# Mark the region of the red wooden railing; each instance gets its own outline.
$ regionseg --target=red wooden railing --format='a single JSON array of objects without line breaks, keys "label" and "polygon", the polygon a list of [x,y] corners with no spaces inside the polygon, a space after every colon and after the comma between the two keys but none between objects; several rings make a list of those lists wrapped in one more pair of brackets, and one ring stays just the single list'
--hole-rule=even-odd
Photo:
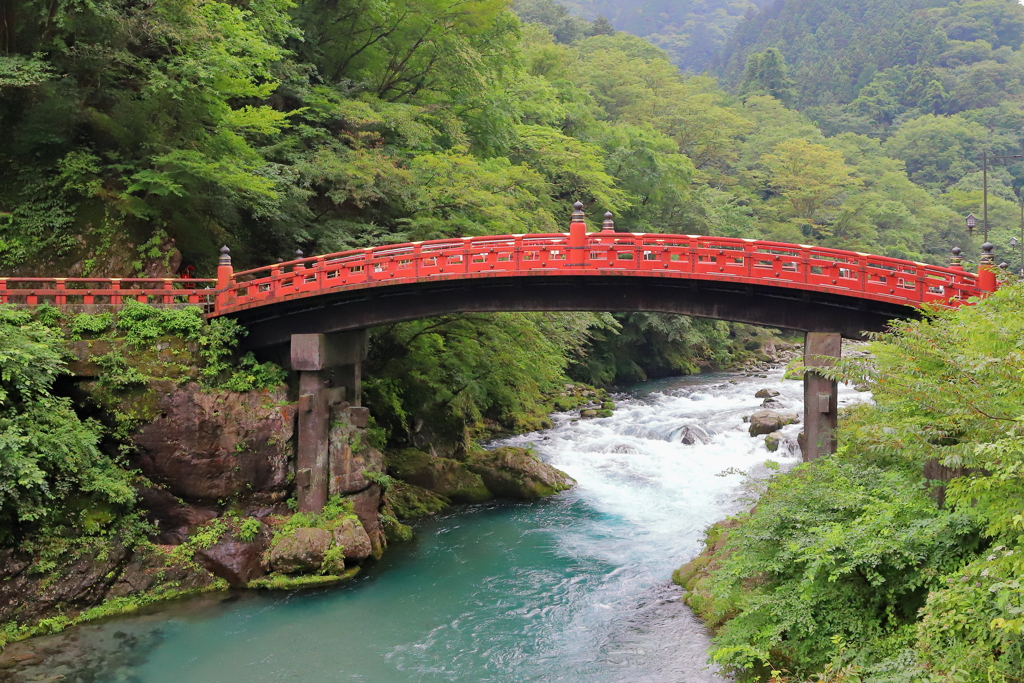
[{"label": "red wooden railing", "polygon": [[572,235],[564,233],[474,237],[384,246],[309,257],[234,274],[226,250],[216,279],[0,278],[0,303],[72,305],[107,304],[117,306],[130,299],[159,305],[202,305],[211,317],[265,305],[328,293],[392,285],[476,278],[535,276],[638,276],[732,282],[824,292],[915,307],[927,305],[954,306],[986,293],[977,275],[955,267],[949,268],[849,251],[766,241],[681,235],[618,233],[609,231],[585,234],[577,231]]},{"label": "red wooden railing", "polygon": [[423,282],[487,277],[609,275],[694,279],[763,285],[825,292],[917,307],[927,304],[950,306],[983,294],[976,275],[963,270],[841,250],[765,241],[681,235],[602,232],[588,234],[584,247],[571,245],[569,234],[535,234],[462,238],[376,247],[310,257],[236,273],[222,272],[222,287],[218,289],[215,310],[218,315],[283,301],[354,289]]},{"label": "red wooden railing", "polygon": [[0,277],[0,304],[23,304],[32,306],[47,303],[57,306],[104,304],[118,306],[129,300],[166,305],[181,304],[200,305],[212,313],[215,302],[215,291],[216,279],[162,279],[140,278],[70,278]]}]

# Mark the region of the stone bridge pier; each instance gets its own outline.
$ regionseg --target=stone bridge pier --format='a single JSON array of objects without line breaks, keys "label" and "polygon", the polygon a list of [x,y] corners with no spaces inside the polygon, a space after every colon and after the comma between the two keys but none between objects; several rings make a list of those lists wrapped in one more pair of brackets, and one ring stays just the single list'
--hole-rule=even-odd
[{"label": "stone bridge pier", "polygon": [[[327,501],[330,493],[331,467],[331,455],[329,451],[329,438],[332,409],[347,408],[355,420],[365,426],[366,412],[361,406],[361,364],[366,359],[368,347],[368,334],[366,329],[333,334],[291,334],[290,347],[291,369],[299,373],[299,403],[297,436],[296,485],[298,510],[302,512],[318,512]],[[337,469],[343,467],[343,463],[336,463]]]},{"label": "stone bridge pier", "polygon": [[813,369],[830,367],[841,355],[842,336],[837,333],[807,332],[805,336],[804,361],[804,431],[802,444],[803,460],[808,462],[822,456],[834,453],[836,449],[836,437],[838,410],[837,382],[829,379]]}]

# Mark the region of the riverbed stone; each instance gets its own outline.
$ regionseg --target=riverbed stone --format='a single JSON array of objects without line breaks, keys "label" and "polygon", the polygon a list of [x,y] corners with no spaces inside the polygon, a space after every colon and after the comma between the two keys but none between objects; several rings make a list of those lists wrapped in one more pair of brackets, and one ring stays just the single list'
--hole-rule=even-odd
[{"label": "riverbed stone", "polygon": [[705,444],[710,443],[712,437],[706,430],[699,426],[695,425],[688,425],[683,427],[680,433],[680,442],[685,445]]},{"label": "riverbed stone", "polygon": [[488,490],[498,498],[533,499],[549,496],[572,487],[576,482],[565,473],[538,459],[533,453],[526,449],[513,447],[506,447],[487,451],[481,451],[471,454],[467,460],[467,467],[481,477]]},{"label": "riverbed stone", "polygon": [[775,397],[780,395],[780,392],[766,388],[762,388],[754,394],[756,398],[767,399]]},{"label": "riverbed stone", "polygon": [[782,415],[776,412],[769,410],[760,410],[750,416],[749,427],[749,433],[751,437],[770,433],[779,430],[786,423]]},{"label": "riverbed stone", "polygon": [[270,552],[269,563],[272,570],[286,574],[315,572],[321,568],[326,554],[333,542],[332,534],[324,529],[308,527],[299,528],[280,538],[276,539],[276,543]]},{"label": "riverbed stone", "polygon": [[766,436],[765,441],[765,446],[769,452],[774,452],[778,451],[780,444],[782,440],[780,436],[773,433],[771,433]]}]

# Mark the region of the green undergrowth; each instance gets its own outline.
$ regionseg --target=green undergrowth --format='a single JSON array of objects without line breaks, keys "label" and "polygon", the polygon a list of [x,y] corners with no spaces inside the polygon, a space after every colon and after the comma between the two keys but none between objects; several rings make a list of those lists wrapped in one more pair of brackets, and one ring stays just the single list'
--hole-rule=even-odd
[{"label": "green undergrowth", "polygon": [[243,392],[273,388],[285,383],[286,373],[274,363],[259,363],[251,352],[237,358],[237,347],[246,330],[232,319],[218,318],[207,321],[199,307],[165,308],[129,301],[116,313],[80,314],[65,316],[57,309],[42,307],[35,314],[75,345],[80,363],[96,367],[96,380],[80,383],[90,397],[111,419],[115,436],[123,441],[137,428],[156,416],[160,387],[196,382],[203,390]]},{"label": "green undergrowth", "polygon": [[[709,530],[706,551],[673,577],[688,589],[686,600],[715,631],[712,658],[743,681],[820,681],[878,683],[1021,683],[1024,679],[1024,392],[1020,379],[1024,374],[1024,285],[1008,286],[974,306],[930,314],[925,320],[900,322],[871,344],[872,357],[846,359],[826,373],[871,387],[876,403],[851,409],[841,421],[839,453],[802,465],[769,481],[754,510]],[[942,465],[952,479],[945,488],[923,475]]]}]

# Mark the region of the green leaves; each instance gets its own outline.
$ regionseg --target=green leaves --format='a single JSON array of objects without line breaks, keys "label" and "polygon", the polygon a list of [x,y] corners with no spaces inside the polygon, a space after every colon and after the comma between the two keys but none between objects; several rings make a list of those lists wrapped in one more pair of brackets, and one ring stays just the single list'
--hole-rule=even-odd
[{"label": "green leaves", "polygon": [[21,410],[47,397],[50,387],[57,376],[66,372],[64,354],[60,338],[54,330],[33,319],[30,313],[7,306],[0,306],[0,337],[5,341],[0,347],[0,410]]}]

